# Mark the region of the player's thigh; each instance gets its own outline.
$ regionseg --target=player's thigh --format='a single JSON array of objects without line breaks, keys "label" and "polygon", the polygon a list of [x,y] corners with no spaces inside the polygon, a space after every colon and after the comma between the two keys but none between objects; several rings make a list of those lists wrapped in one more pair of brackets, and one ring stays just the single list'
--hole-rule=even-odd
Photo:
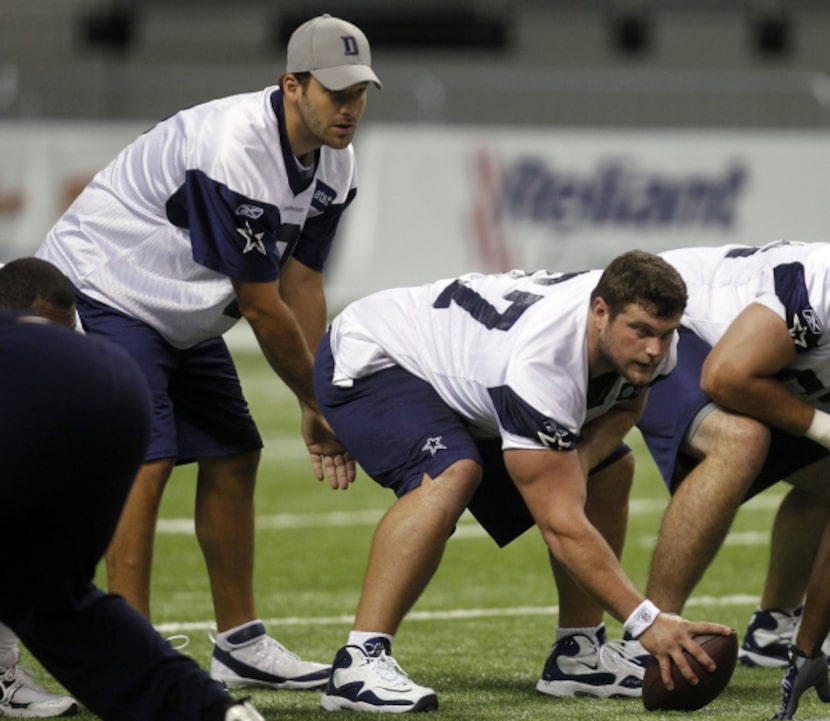
[{"label": "player's thigh", "polygon": [[[338,436],[366,473],[381,485],[392,489],[401,496],[420,486],[425,478],[438,479],[444,484],[451,476],[464,485],[470,483],[470,462],[480,468],[481,462],[476,445],[460,417],[446,405],[429,384],[398,368],[381,371],[357,382],[361,387],[354,401],[337,409],[328,419]],[[478,483],[480,472],[473,482]]]},{"label": "player's thigh", "polygon": [[381,485],[393,489],[399,497],[419,486],[425,477],[437,479],[449,468],[460,461],[469,460],[481,466],[481,459],[476,444],[462,420],[438,395],[431,385],[398,367],[388,368],[356,380],[351,387],[334,386],[330,381],[333,369],[331,355],[318,352],[315,372],[317,398],[325,417],[345,446],[367,474]]},{"label": "player's thigh", "polygon": [[684,462],[688,457],[683,451],[684,442],[697,417],[711,404],[711,399],[701,390],[699,381],[702,364],[712,347],[692,332],[680,327],[677,366],[673,372],[650,389],[645,409],[637,424],[652,456],[668,489],[672,490],[675,479],[685,474]]},{"label": "player's thigh", "polygon": [[103,338],[125,350],[137,364],[145,378],[150,391],[152,402],[152,428],[146,459],[153,460],[177,457],[177,448],[174,408],[168,389],[171,376],[176,370],[181,352],[170,345],[153,329],[144,322],[126,315],[119,311],[82,294],[77,294],[78,308],[87,335]]},{"label": "player's thigh", "polygon": [[[237,457],[232,464],[243,466],[258,459],[258,452],[262,445],[261,438],[246,401],[234,362],[224,340],[220,337],[205,341],[179,354],[176,370],[170,375],[168,393],[173,406],[178,462],[226,457]],[[274,377],[274,383],[281,382]]]},{"label": "player's thigh", "polygon": [[465,457],[455,461],[445,468],[439,475],[434,477],[428,474],[423,474],[419,485],[411,490],[408,494],[420,496],[422,503],[426,503],[435,508],[441,508],[449,512],[457,519],[468,505],[481,480],[482,474],[482,465],[474,460]]}]

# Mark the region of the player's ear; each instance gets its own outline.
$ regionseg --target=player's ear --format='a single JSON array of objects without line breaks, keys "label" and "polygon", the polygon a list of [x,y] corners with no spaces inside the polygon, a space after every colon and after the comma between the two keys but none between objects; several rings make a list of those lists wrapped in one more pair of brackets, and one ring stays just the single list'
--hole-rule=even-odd
[{"label": "player's ear", "polygon": [[610,310],[605,300],[600,296],[596,296],[591,303],[591,311],[593,316],[598,319],[606,317],[610,315]]},{"label": "player's ear", "polygon": [[297,93],[301,86],[296,76],[292,73],[285,73],[280,80],[280,85],[283,91],[287,95],[293,95]]}]

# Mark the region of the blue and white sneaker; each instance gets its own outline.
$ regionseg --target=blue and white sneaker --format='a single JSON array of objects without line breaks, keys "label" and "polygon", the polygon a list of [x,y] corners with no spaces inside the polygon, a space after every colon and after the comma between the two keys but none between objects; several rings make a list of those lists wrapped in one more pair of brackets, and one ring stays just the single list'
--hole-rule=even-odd
[{"label": "blue and white sneaker", "polygon": [[211,677],[223,683],[228,689],[251,688],[263,688],[297,690],[323,688],[330,677],[331,667],[325,664],[303,660],[265,633],[265,627],[261,624],[252,624],[224,641],[210,633],[215,645],[211,661],[210,672]]},{"label": "blue and white sneaker", "polygon": [[0,667],[0,717],[27,718],[45,718],[75,716],[79,711],[78,705],[74,699],[68,696],[51,693],[36,683],[32,677],[19,663],[19,650],[15,663],[4,669]]},{"label": "blue and white sneaker", "polygon": [[800,607],[792,610],[778,609],[764,610],[758,609],[753,613],[738,655],[739,661],[746,666],[772,668],[783,668],[789,666],[788,649],[790,644],[794,642],[803,609]]},{"label": "blue and white sneaker", "polygon": [[326,691],[321,700],[321,708],[330,711],[346,710],[395,713],[432,711],[438,709],[438,700],[434,689],[414,684],[390,654],[390,647],[386,639],[379,639],[377,643],[369,645],[369,650],[362,646],[351,645],[343,647],[337,652]]},{"label": "blue and white sneaker", "polygon": [[639,640],[633,639],[626,631],[621,642],[609,642],[610,645],[618,645],[620,649],[621,654],[630,661],[645,669],[650,663],[653,655],[643,647]]},{"label": "blue and white sneaker", "polygon": [[555,642],[545,665],[542,676],[535,687],[539,693],[557,697],[638,698],[642,696],[642,683],[644,668],[629,657],[622,645],[606,641],[606,632],[602,628],[595,639],[583,633],[565,637]]}]

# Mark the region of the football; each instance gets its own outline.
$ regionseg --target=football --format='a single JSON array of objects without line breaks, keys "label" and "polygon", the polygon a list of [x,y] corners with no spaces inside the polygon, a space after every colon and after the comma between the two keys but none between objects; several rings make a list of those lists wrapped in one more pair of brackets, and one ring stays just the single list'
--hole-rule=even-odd
[{"label": "football", "polygon": [[673,691],[667,690],[661,678],[659,665],[653,657],[645,670],[642,689],[642,700],[646,710],[675,710],[690,711],[700,709],[716,698],[728,685],[736,665],[738,648],[737,633],[727,636],[708,634],[693,636],[697,642],[717,664],[717,669],[711,674],[686,652],[687,660],[699,679],[699,683],[692,687],[682,675],[673,661],[671,667],[671,672],[675,687]]}]

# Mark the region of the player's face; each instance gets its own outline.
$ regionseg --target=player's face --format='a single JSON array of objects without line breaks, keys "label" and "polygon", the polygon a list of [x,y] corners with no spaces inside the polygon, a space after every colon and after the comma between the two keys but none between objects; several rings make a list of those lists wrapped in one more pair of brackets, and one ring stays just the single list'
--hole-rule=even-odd
[{"label": "player's face", "polygon": [[650,382],[669,349],[681,318],[680,314],[671,318],[660,318],[638,304],[634,303],[627,305],[624,310],[612,319],[608,308],[603,299],[597,297],[592,308],[598,330],[597,341],[598,372],[616,371],[633,384],[642,385]]},{"label": "player's face", "polygon": [[301,132],[305,135],[306,141],[316,148],[325,145],[338,149],[346,148],[352,140],[365,108],[367,100],[368,83],[360,83],[339,91],[331,90],[325,87],[312,76],[304,88],[300,88],[298,106]]}]

